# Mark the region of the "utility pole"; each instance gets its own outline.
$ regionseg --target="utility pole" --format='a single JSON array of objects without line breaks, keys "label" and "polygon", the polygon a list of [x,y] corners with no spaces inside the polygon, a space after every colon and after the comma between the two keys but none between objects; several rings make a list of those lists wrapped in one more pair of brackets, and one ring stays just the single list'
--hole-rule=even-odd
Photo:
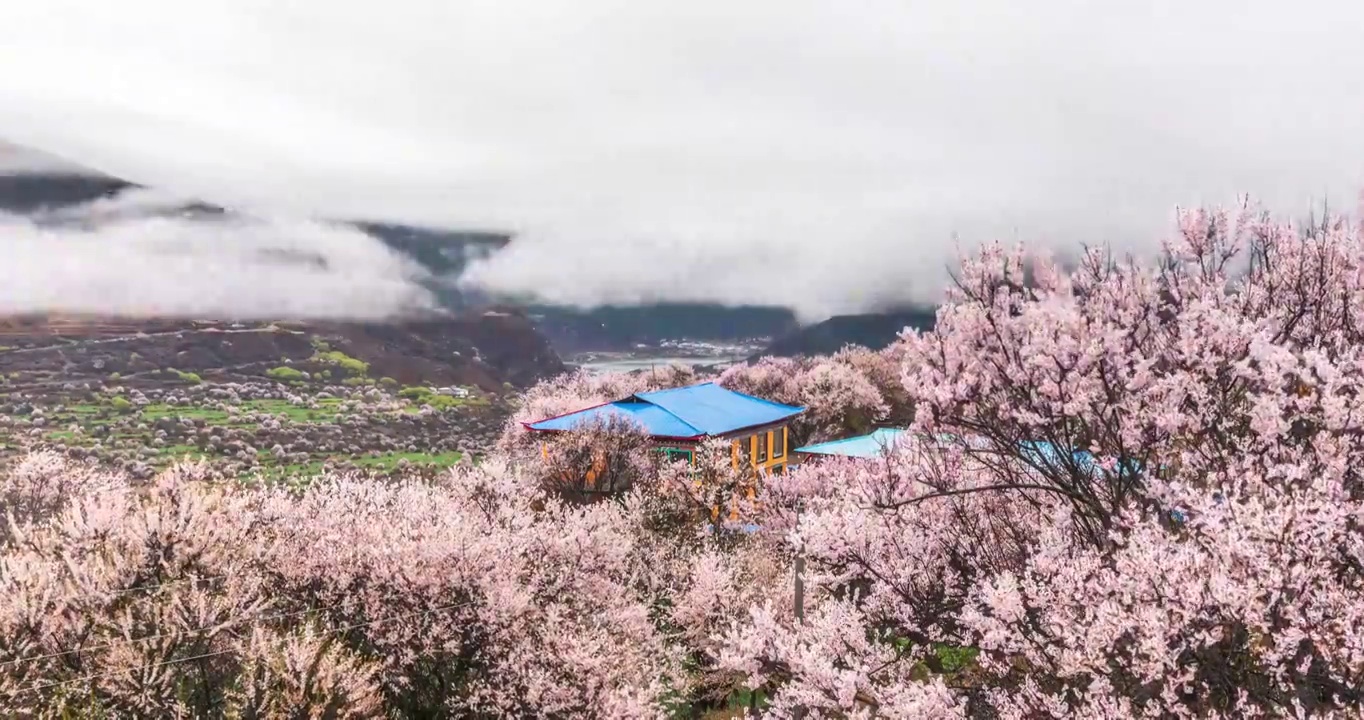
[{"label": "utility pole", "polygon": [[[794,607],[797,620],[800,625],[804,625],[804,586],[803,575],[805,566],[804,539],[801,533],[801,511],[803,507],[803,500],[797,500],[796,518],[797,530],[800,543],[795,560],[794,573]],[[806,707],[798,705],[793,709],[792,716],[794,720],[803,720],[806,715]]]},{"label": "utility pole", "polygon": [[[803,536],[795,559],[794,580],[794,604],[796,617],[799,623],[803,625],[804,617],[804,588],[803,575],[805,564]],[[798,505],[797,516],[797,530],[800,531],[800,510]]]}]

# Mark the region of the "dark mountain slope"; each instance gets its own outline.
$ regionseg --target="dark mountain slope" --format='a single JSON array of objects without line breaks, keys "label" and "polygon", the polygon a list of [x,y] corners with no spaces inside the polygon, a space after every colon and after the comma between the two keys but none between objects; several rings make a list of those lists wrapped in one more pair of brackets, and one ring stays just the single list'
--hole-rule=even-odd
[{"label": "dark mountain slope", "polygon": [[86,203],[103,198],[112,197],[125,190],[132,189],[135,185],[119,179],[105,176],[89,176],[70,174],[22,174],[12,175],[0,174],[0,211],[18,214],[26,214],[48,209],[54,209]]},{"label": "dark mountain slope", "polygon": [[935,316],[933,309],[900,310],[884,313],[836,316],[822,322],[799,329],[776,340],[754,358],[765,356],[805,356],[835,353],[846,345],[853,344],[875,349],[881,349],[891,344],[906,327],[924,330],[933,328]]},{"label": "dark mountain slope", "polygon": [[655,345],[672,340],[684,339],[740,342],[780,336],[795,331],[798,327],[793,314],[785,308],[749,306],[730,307],[713,304],[687,303],[662,303],[644,306],[628,307],[609,306],[588,310],[537,305],[527,306],[526,311],[560,351],[566,353],[602,350],[627,350],[637,345]]}]

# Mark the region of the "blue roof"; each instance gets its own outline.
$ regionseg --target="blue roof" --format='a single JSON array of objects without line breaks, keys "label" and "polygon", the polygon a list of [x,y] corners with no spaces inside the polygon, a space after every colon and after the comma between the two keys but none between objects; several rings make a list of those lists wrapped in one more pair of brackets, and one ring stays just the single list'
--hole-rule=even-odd
[{"label": "blue roof", "polygon": [[[1052,443],[1043,441],[1026,441],[1021,444],[1025,456],[1030,456],[1034,462],[1050,465],[1057,465],[1062,463],[1063,457],[1063,451]],[[1081,450],[1074,450],[1071,454],[1073,461],[1077,467],[1087,472],[1092,472],[1097,465],[1095,458],[1091,453]]]},{"label": "blue roof", "polygon": [[881,457],[905,431],[893,428],[882,428],[869,434],[797,448],[794,452],[810,454],[865,458]]},{"label": "blue roof", "polygon": [[527,425],[531,430],[566,431],[584,424],[616,418],[626,418],[642,426],[650,435],[672,437],[694,437],[702,434],[698,429],[657,406],[642,402],[628,400],[589,408]]},{"label": "blue roof", "polygon": [[[737,526],[736,529],[742,534],[752,534],[760,532],[761,528],[759,525],[750,523]],[[714,530],[710,523],[706,523],[703,532],[708,535],[713,534]]]},{"label": "blue roof", "polygon": [[623,400],[528,424],[531,430],[558,431],[570,430],[586,422],[605,420],[611,417],[628,417],[639,423],[650,436],[687,439],[722,435],[744,429],[778,422],[792,417],[804,411],[803,407],[784,405],[725,389],[712,383],[638,394]]},{"label": "blue roof", "polygon": [[[884,428],[869,434],[797,448],[795,452],[808,454],[864,458],[880,457],[905,431],[900,429]],[[1020,444],[1024,457],[1038,463],[1055,465],[1060,464],[1064,452],[1051,443],[1040,441],[1025,441]],[[1082,471],[1093,472],[1099,465],[1092,454],[1086,451],[1077,450],[1072,452],[1073,461]],[[942,442],[953,442],[958,438],[947,434],[939,434],[938,439]]]},{"label": "blue roof", "polygon": [[[1031,453],[1033,462],[1055,465],[1061,465],[1063,458],[1062,450],[1051,443],[1040,441],[1031,441],[1022,443],[1026,455]],[[1075,464],[1082,471],[1092,474],[1101,468],[1099,462],[1090,452],[1082,450],[1074,450],[1071,455]],[[1142,464],[1134,460],[1128,459],[1119,464],[1120,475],[1137,475],[1143,473]]]}]

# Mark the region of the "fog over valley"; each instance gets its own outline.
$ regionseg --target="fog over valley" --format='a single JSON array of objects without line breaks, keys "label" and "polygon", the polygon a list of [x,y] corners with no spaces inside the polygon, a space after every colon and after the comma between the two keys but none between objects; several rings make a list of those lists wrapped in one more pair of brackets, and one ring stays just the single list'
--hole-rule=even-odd
[{"label": "fog over valley", "polygon": [[[378,11],[355,2],[215,3],[136,0],[101,6],[54,0],[15,7],[0,32],[0,138],[160,191],[249,211],[267,224],[200,229],[197,221],[163,222],[147,232],[117,221],[50,238],[58,248],[99,236],[141,263],[66,262],[65,252],[29,254],[35,241],[8,243],[0,260],[33,278],[2,299],[8,308],[51,305],[50,287],[98,286],[130,305],[147,302],[199,311],[205,301],[177,296],[154,276],[187,268],[145,256],[146,242],[175,244],[215,265],[224,259],[204,250],[203,234],[240,233],[246,247],[262,236],[353,261],[354,299],[337,302],[335,313],[372,314],[423,300],[420,282],[376,247],[316,222],[317,218],[367,219],[513,234],[509,248],[471,266],[464,281],[486,289],[563,304],[693,301],[790,306],[805,320],[939,297],[958,249],[996,238],[1071,252],[1083,242],[1145,253],[1169,232],[1174,206],[1229,202],[1247,192],[1278,211],[1304,216],[1313,205],[1352,208],[1360,179],[1364,99],[1340,84],[1364,69],[1355,34],[1364,10],[1336,3],[1157,3],[1123,9],[1050,0],[1025,7],[993,0],[934,7],[875,1],[855,13],[828,1],[656,4],[606,0],[453,4],[428,0],[399,0]],[[305,313],[322,287],[302,276],[269,305]],[[201,278],[208,297],[231,298],[242,281],[229,269]],[[24,221],[7,218],[7,235],[27,237]],[[0,153],[0,173],[21,164]]]}]

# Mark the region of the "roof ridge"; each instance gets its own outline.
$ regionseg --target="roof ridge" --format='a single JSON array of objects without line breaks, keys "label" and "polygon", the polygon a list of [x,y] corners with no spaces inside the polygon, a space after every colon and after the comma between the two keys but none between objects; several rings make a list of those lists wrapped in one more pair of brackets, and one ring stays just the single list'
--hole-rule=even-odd
[{"label": "roof ridge", "polygon": [[698,436],[707,434],[703,430],[697,427],[666,407],[648,401],[641,398],[641,401],[646,403],[656,408],[674,418],[683,425],[693,430]]},{"label": "roof ridge", "polygon": [[[561,414],[535,421],[521,421],[522,426],[529,430],[537,430],[533,426],[605,408],[614,408],[621,410],[619,406],[630,401],[634,396],[621,400],[605,402],[577,410],[566,412]],[[698,437],[706,435],[701,429],[660,405],[641,400],[641,404],[646,404],[666,414],[694,433],[693,437]]]},{"label": "roof ridge", "polygon": [[694,384],[634,394],[632,397],[637,397],[646,402],[651,402],[642,396],[680,391],[711,385],[725,392],[772,406],[783,408],[797,409],[803,412],[808,408],[798,405],[790,405],[770,400],[759,396],[753,395],[728,388],[713,380]]},{"label": "roof ridge", "polygon": [[679,387],[633,393],[623,398],[528,424],[528,428],[550,422],[593,411],[654,414],[658,421],[672,425],[674,430],[690,432],[692,437],[719,436],[786,420],[805,411],[805,407],[784,404],[728,389],[713,380]]},{"label": "roof ridge", "polygon": [[721,388],[738,395],[769,405],[782,408],[798,409],[801,413],[808,409],[806,406],[796,405],[790,405],[781,403],[757,396],[723,388]]},{"label": "roof ridge", "polygon": [[634,393],[629,397],[642,399],[647,403],[649,401],[642,396],[669,393],[701,387],[707,385],[716,385],[722,389],[729,390],[718,385],[713,381],[706,381],[704,382],[668,388],[664,388]]}]

